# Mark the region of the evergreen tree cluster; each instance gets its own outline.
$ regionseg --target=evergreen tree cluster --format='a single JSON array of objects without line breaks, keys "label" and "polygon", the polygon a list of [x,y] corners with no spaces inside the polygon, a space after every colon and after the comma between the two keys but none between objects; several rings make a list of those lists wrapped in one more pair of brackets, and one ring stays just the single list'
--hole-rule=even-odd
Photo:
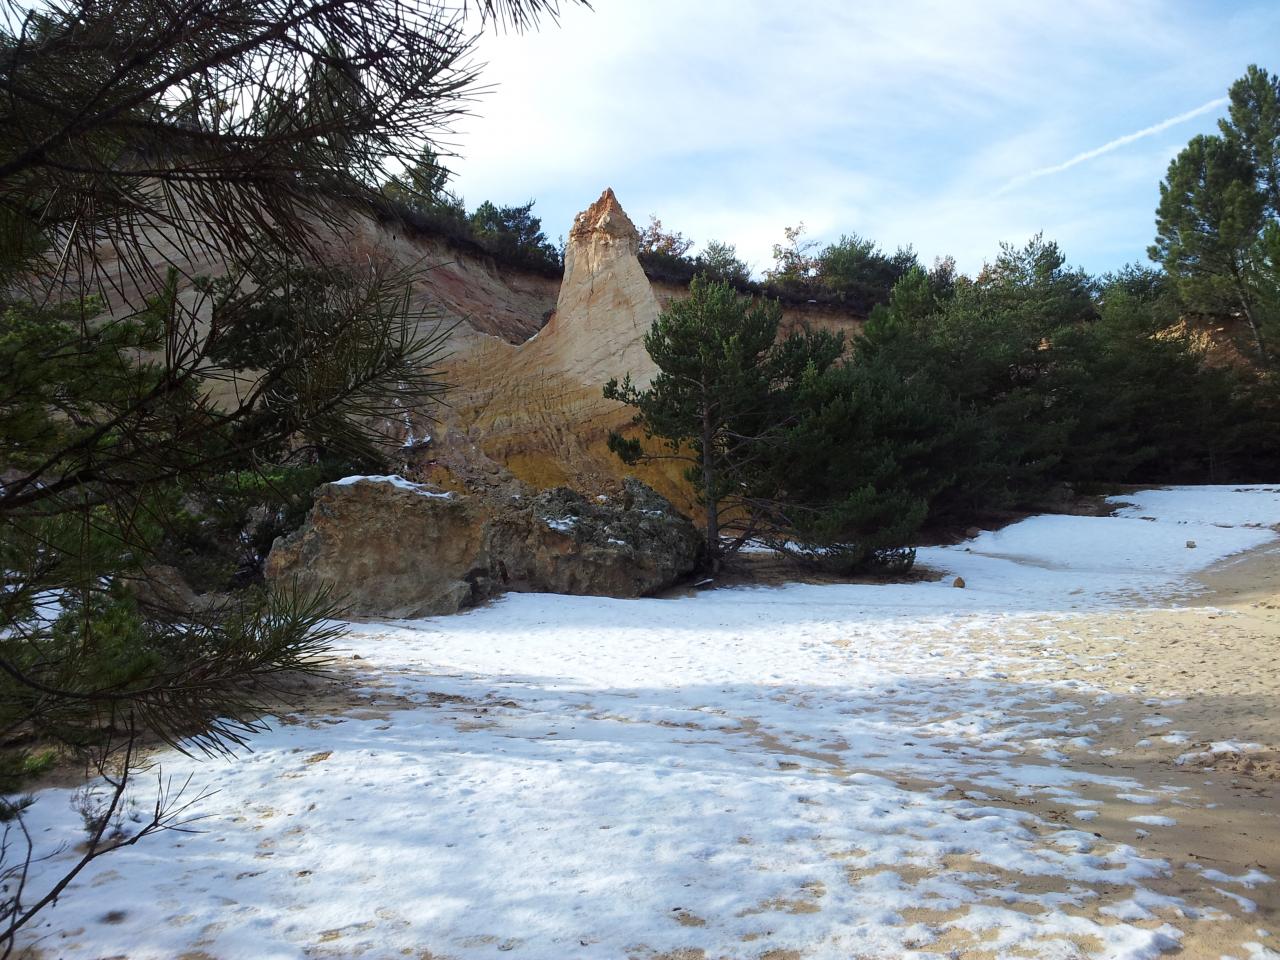
[{"label": "evergreen tree cluster", "polygon": [[499,206],[486,200],[468,214],[463,199],[447,186],[452,175],[438,154],[429,145],[417,160],[400,174],[387,178],[381,188],[381,207],[383,212],[419,230],[465,245],[473,245],[501,262],[557,276],[563,269],[563,252],[544,235],[540,219],[533,215],[534,200],[516,206]]},{"label": "evergreen tree cluster", "polygon": [[[805,239],[805,225],[784,228],[784,243],[773,246],[773,267],[766,271],[762,294],[790,301],[809,301],[834,305],[865,315],[876,305],[887,302],[892,288],[908,271],[920,264],[911,247],[900,248],[891,255],[884,252],[872,241],[855,234],[843,235],[836,241],[821,248],[816,241]],[[944,261],[936,269],[943,272],[948,269]]]},{"label": "evergreen tree cluster", "polygon": [[747,290],[752,288],[750,269],[737,255],[736,248],[731,244],[713,240],[709,242],[696,254],[690,252],[696,243],[678,231],[667,230],[658,216],[650,214],[650,223],[640,231],[638,258],[647,276],[652,280],[677,285],[688,285],[696,275],[727,282],[739,289]]},{"label": "evergreen tree cluster", "polygon": [[695,280],[688,300],[672,303],[645,340],[659,373],[645,390],[627,381],[606,385],[605,395],[636,407],[636,432],[611,438],[611,445],[628,463],[664,457],[687,460],[687,476],[699,495],[712,564],[754,537],[818,563],[847,570],[866,565],[910,563],[910,543],[922,527],[957,528],[1009,510],[1048,508],[1073,491],[1101,490],[1115,484],[1268,480],[1280,473],[1280,399],[1272,375],[1253,367],[1210,364],[1204,341],[1179,320],[1178,285],[1164,273],[1135,266],[1098,279],[1069,267],[1057,245],[1038,236],[1021,249],[1008,246],[974,278],[953,278],[945,285],[917,265],[907,270],[852,341],[801,331],[780,338],[777,302],[746,297],[722,282]]},{"label": "evergreen tree cluster", "polygon": [[[821,248],[816,241],[805,239],[805,225],[784,228],[785,243],[773,245],[773,266],[765,271],[763,281],[754,280],[747,264],[739,258],[734,245],[714,240],[693,254],[694,242],[677,231],[668,231],[654,214],[648,226],[640,233],[639,262],[652,280],[685,286],[696,276],[725,282],[744,293],[767,297],[789,304],[823,304],[865,316],[875,305],[887,302],[893,286],[911,269],[920,265],[917,256],[908,246],[888,255],[873,242],[856,234],[842,235],[837,241]],[[931,282],[943,289],[953,280],[955,267],[951,259],[943,259],[930,270]]]},{"label": "evergreen tree cluster", "polygon": [[[1162,187],[1151,257],[1162,269],[1131,266],[1099,278],[1069,267],[1058,245],[1037,235],[1023,248],[1007,246],[973,278],[958,275],[950,258],[925,271],[910,248],[888,255],[855,234],[820,249],[799,226],[787,228],[764,285],[695,279],[688,301],[671,305],[645,340],[660,373],[646,389],[611,381],[605,395],[635,407],[637,432],[610,438],[615,451],[630,463],[661,457],[682,459],[702,504],[711,563],[753,537],[845,569],[869,562],[909,563],[911,538],[924,526],[963,526],[992,511],[1044,507],[1072,491],[1131,483],[1273,481],[1280,473],[1280,385],[1271,342],[1280,337],[1280,78],[1252,65],[1232,87],[1219,136],[1198,136],[1171,162]],[[820,302],[828,298],[868,311],[866,324],[850,342],[800,332],[778,339],[780,310],[768,293],[795,300],[798,292]],[[1228,328],[1239,318],[1248,332],[1244,362],[1210,362],[1209,342],[1189,320],[1205,317]]]}]

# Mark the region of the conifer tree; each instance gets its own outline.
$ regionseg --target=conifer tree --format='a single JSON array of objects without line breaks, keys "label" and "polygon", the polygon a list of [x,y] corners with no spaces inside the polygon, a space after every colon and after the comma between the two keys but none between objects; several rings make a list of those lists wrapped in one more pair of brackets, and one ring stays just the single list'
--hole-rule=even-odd
[{"label": "conifer tree", "polygon": [[1280,76],[1274,75],[1256,65],[1249,65],[1244,76],[1235,81],[1229,91],[1229,117],[1218,122],[1224,139],[1241,149],[1252,166],[1257,185],[1265,200],[1267,214],[1272,218],[1280,218]]},{"label": "conifer tree", "polygon": [[628,463],[663,458],[687,461],[686,475],[701,499],[708,566],[715,570],[726,550],[721,538],[727,508],[741,504],[738,498],[759,458],[755,445],[768,441],[760,430],[770,406],[770,361],[781,313],[775,302],[754,302],[736,293],[728,284],[698,277],[691,283],[689,296],[668,306],[644,337],[645,348],[659,369],[649,386],[641,388],[628,375],[620,382],[611,379],[604,388],[604,397],[637,407],[637,422],[648,438],[662,440],[661,453],[647,452],[639,440],[612,434],[609,446]]},{"label": "conifer tree", "polygon": [[[379,458],[388,420],[439,398],[442,387],[434,368],[443,338],[432,309],[411,299],[411,277],[372,258],[357,264],[332,256],[372,206],[388,161],[409,161],[459,113],[475,74],[465,61],[473,41],[461,11],[442,2],[408,6],[389,0],[223,0],[195,5],[143,0],[52,0],[34,7],[12,0],[0,25],[0,586],[0,792],[12,795],[52,750],[83,758],[111,785],[80,858],[52,887],[34,891],[27,882],[36,842],[23,828],[24,799],[0,802],[0,951],[97,856],[176,823],[183,802],[162,788],[151,819],[113,834],[142,737],[161,738],[189,751],[229,750],[255,729],[276,678],[309,667],[333,636],[334,599],[249,589],[200,604],[162,571],[185,518],[232,485],[327,451],[354,460]],[[524,26],[555,10],[553,0],[480,0],[480,13]]]},{"label": "conifer tree", "polygon": [[1238,141],[1204,135],[1193,138],[1171,163],[1160,189],[1161,198],[1157,211],[1157,238],[1149,253],[1175,279],[1184,300],[1191,308],[1209,312],[1240,310],[1248,324],[1259,359],[1265,363],[1270,361],[1258,308],[1266,290],[1275,280],[1266,269],[1260,237],[1266,222],[1267,200],[1257,183],[1251,160]]},{"label": "conifer tree", "polygon": [[1170,163],[1157,212],[1157,238],[1149,253],[1176,281],[1183,304],[1194,312],[1241,314],[1248,324],[1256,355],[1264,366],[1271,363],[1270,329],[1280,320],[1280,174],[1280,78],[1253,64],[1229,89],[1229,116],[1219,121],[1221,136],[1198,136]]}]

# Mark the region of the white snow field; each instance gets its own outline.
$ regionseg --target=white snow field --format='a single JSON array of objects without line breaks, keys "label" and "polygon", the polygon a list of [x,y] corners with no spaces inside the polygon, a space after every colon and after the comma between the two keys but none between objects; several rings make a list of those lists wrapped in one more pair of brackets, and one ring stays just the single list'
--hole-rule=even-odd
[{"label": "white snow field", "polygon": [[[501,957],[537,960],[680,957],[819,958],[945,956],[948,941],[975,932],[994,955],[1143,958],[1176,948],[1191,925],[1248,912],[1250,890],[1270,877],[1205,873],[1198,897],[1177,898],[1150,888],[1172,866],[1142,849],[1177,788],[1073,768],[1096,730],[1060,685],[1027,681],[1025,665],[1053,652],[1026,639],[1026,626],[1083,609],[1170,604],[1195,569],[1277,538],[1280,487],[1199,487],[1142,492],[1111,518],[1039,516],[956,547],[922,549],[918,563],[948,573],[941,581],[891,585],[800,585],[712,590],[676,599],[624,600],[517,594],[460,616],[354,627],[344,652],[375,708],[329,716],[314,708],[282,719],[233,761],[190,761],[174,751],[160,756],[163,772],[219,791],[200,805],[202,833],[164,833],[94,862],[28,937],[49,958]],[[45,851],[80,835],[69,789],[40,793],[29,821]],[[1091,833],[1085,787],[1132,802],[1134,845],[1110,843]],[[1040,818],[1021,799],[1047,798],[1080,811],[1065,822]],[[36,868],[36,892],[74,857],[70,849]],[[145,810],[152,794],[141,784],[136,801]]]}]

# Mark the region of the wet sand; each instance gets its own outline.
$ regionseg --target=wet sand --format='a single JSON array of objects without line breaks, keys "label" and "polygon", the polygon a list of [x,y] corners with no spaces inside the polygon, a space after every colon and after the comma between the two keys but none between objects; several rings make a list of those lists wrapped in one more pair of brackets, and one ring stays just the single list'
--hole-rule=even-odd
[{"label": "wet sand", "polygon": [[[1220,562],[1196,578],[1195,588],[1157,609],[1091,613],[1025,626],[1015,642],[1044,652],[1018,679],[1063,684],[1063,698],[1083,706],[1078,722],[1102,721],[1089,746],[1067,751],[1071,768],[1132,777],[1150,788],[1166,788],[1167,802],[1145,806],[1117,799],[1113,791],[1079,790],[1081,797],[1100,801],[1096,818],[1083,822],[1075,817],[1078,808],[1040,799],[1005,798],[1005,803],[1028,804],[1036,815],[1096,833],[1107,841],[1131,844],[1144,855],[1168,860],[1172,876],[1151,882],[1151,888],[1208,909],[1210,918],[1188,921],[1167,911],[1153,910],[1185,932],[1179,958],[1264,957],[1280,954],[1280,545],[1273,545]],[[1211,881],[1217,873],[1239,878],[1255,871],[1275,879],[1247,884]],[[964,958],[984,956],[971,942],[961,947]],[[1231,913],[1229,918],[1212,919],[1214,908]],[[1112,901],[1104,890],[1094,910]],[[1137,816],[1155,818],[1157,823],[1134,822]]]}]

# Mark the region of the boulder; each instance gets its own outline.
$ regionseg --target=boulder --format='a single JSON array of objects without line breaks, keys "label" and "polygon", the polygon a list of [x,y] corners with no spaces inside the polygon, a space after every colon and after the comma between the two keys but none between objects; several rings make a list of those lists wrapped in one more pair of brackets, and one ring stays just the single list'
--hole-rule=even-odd
[{"label": "boulder", "polygon": [[318,489],[310,515],[299,530],[275,540],[263,572],[271,583],[296,583],[300,589],[311,591],[327,589],[340,596],[347,613],[356,616],[414,617],[453,612],[473,600],[474,589],[467,577],[484,548],[487,519],[470,498],[436,490],[395,477],[355,477],[323,485]]},{"label": "boulder", "polygon": [[590,500],[567,488],[556,488],[536,494],[525,509],[504,512],[492,518],[489,548],[491,568],[501,581],[501,588],[566,594],[638,597],[666,588],[696,568],[702,540],[690,522],[674,510],[669,502],[643,484],[628,477],[620,497]]},{"label": "boulder", "polygon": [[349,616],[402,618],[451,613],[508,590],[637,598],[662,589],[694,570],[702,541],[692,524],[673,509],[669,502],[636,480],[627,479],[619,496],[589,499],[567,488],[495,496],[441,491],[397,477],[357,477],[321,486],[308,519],[299,530],[276,541],[266,563],[266,577],[273,582],[295,582],[303,589],[329,588],[341,594]]}]

